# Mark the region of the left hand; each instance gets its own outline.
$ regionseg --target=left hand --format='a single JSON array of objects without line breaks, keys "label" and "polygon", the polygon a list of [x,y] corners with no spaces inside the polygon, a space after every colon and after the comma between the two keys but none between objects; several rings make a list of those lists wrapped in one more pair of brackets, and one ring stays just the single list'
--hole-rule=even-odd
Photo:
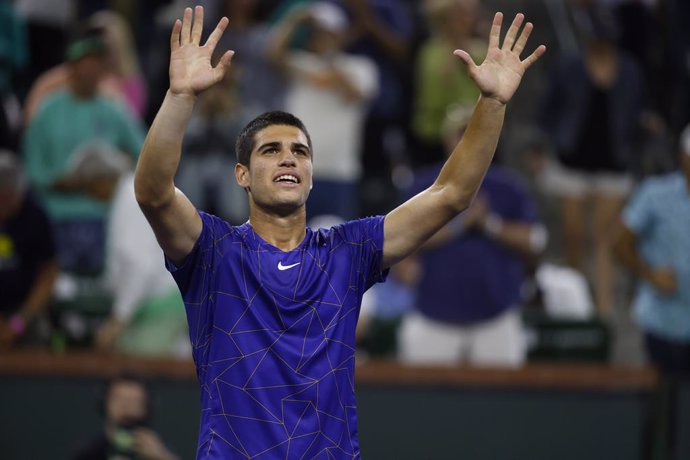
[{"label": "left hand", "polygon": [[540,45],[533,53],[523,60],[519,57],[534,26],[529,21],[520,32],[524,14],[517,14],[508,30],[501,46],[500,46],[500,35],[503,16],[499,11],[495,16],[492,24],[486,58],[482,64],[477,66],[467,52],[463,50],[455,50],[454,54],[460,58],[466,66],[468,74],[478,86],[483,96],[492,98],[504,104],[510,100],[517,89],[527,68],[540,58],[544,53],[546,49],[544,45]]}]

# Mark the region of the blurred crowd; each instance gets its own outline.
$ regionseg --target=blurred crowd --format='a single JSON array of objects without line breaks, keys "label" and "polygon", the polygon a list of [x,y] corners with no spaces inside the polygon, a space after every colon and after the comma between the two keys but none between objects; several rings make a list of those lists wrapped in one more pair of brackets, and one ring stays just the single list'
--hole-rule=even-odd
[{"label": "blurred crowd", "polygon": [[[362,356],[386,356],[417,364],[516,366],[540,357],[610,361],[613,344],[626,334],[638,334],[652,363],[667,371],[690,372],[690,130],[684,129],[690,121],[690,6],[679,0],[202,0],[207,32],[225,15],[231,22],[217,49],[235,49],[231,70],[223,81],[201,95],[187,132],[176,184],[200,208],[240,225],[248,218],[246,195],[233,179],[235,137],[247,121],[268,110],[287,110],[304,120],[314,144],[314,186],[306,208],[312,226],[333,225],[348,219],[383,213],[432,184],[451,147],[459,140],[480,93],[451,51],[462,48],[481,63],[493,11],[522,11],[537,26],[531,45],[546,44],[549,50],[510,105],[505,129],[494,161],[472,206],[438,233],[421,251],[393,268],[386,283],[373,288],[364,299],[358,333]],[[152,356],[189,356],[184,306],[154,237],[133,196],[133,170],[147,130],[168,88],[169,33],[187,1],[4,0],[0,4],[0,309],[0,349],[25,346],[94,348],[103,351]]]}]

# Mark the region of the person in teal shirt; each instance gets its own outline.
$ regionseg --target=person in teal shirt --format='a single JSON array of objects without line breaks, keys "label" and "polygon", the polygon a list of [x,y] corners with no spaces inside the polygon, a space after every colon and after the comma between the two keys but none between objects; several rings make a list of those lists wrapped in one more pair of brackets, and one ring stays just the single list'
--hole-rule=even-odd
[{"label": "person in teal shirt", "polygon": [[645,343],[651,362],[662,371],[669,373],[690,373],[690,256],[690,155],[690,124],[681,136],[680,170],[667,175],[649,178],[640,185],[623,211],[623,228],[616,247],[620,260],[641,280],[633,305],[635,318],[645,335]]},{"label": "person in teal shirt", "polygon": [[57,92],[46,99],[28,126],[24,136],[23,149],[27,175],[45,203],[49,216],[55,225],[57,247],[62,268],[68,271],[100,272],[103,268],[104,244],[104,225],[109,204],[94,199],[85,192],[86,185],[66,174],[75,158],[83,151],[91,149],[106,149],[114,155],[126,154],[131,157],[133,165],[143,144],[144,128],[126,109],[100,95],[97,90],[99,82],[106,69],[105,48],[102,38],[97,32],[89,31],[76,40],[68,47],[67,56],[70,74],[70,82],[67,89]]}]

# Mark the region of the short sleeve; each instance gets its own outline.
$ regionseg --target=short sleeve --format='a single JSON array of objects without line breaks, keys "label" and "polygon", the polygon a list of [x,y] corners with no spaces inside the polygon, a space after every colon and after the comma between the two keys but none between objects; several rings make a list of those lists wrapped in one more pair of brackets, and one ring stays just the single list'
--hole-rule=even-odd
[{"label": "short sleeve", "polygon": [[384,216],[375,216],[351,221],[341,225],[340,229],[343,238],[345,242],[351,245],[356,252],[354,256],[360,260],[359,268],[360,272],[360,276],[364,283],[364,292],[376,283],[385,281],[389,270],[383,268]]},{"label": "short sleeve", "polygon": [[199,210],[199,214],[202,220],[202,231],[192,250],[178,267],[166,256],[165,261],[166,267],[176,281],[186,303],[197,304],[203,302],[205,296],[206,274],[211,268],[212,262],[212,252],[215,240],[216,228],[223,220]]}]

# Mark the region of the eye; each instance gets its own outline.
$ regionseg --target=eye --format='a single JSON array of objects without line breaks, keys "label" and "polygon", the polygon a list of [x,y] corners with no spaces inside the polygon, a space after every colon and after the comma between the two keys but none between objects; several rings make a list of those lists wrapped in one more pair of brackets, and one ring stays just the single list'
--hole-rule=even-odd
[{"label": "eye", "polygon": [[297,155],[304,156],[308,156],[308,152],[306,149],[298,148],[299,149],[295,149],[294,152]]}]

